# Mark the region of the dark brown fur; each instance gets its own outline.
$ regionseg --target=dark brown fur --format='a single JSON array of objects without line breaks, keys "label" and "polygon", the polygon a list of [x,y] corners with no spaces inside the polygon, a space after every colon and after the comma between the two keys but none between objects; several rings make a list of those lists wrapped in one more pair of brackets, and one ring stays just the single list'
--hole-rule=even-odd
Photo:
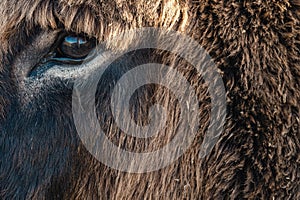
[{"label": "dark brown fur", "polygon": [[[1,17],[0,28],[1,49],[0,54],[0,129],[1,133],[0,142],[0,198],[41,198],[90,199],[94,198],[107,199],[239,199],[244,198],[257,199],[300,199],[300,39],[300,2],[296,0],[223,0],[177,1],[173,0],[153,1],[140,1],[64,0],[51,1],[46,0],[2,0],[0,4]],[[61,134],[52,134],[49,142],[42,143],[40,147],[37,140],[32,144],[39,148],[31,154],[22,153],[21,146],[30,145],[29,137],[22,136],[17,140],[18,131],[29,122],[21,122],[13,128],[9,119],[18,119],[18,112],[12,105],[18,104],[20,89],[16,81],[13,66],[14,61],[34,39],[35,30],[55,30],[62,29],[78,33],[85,33],[96,38],[100,41],[109,41],[110,48],[120,48],[109,38],[126,30],[145,26],[162,27],[168,29],[177,30],[192,37],[209,52],[220,70],[226,88],[228,112],[224,130],[217,144],[209,155],[202,160],[197,157],[203,134],[200,132],[192,147],[176,162],[165,168],[155,172],[140,174],[133,174],[116,171],[105,166],[94,159],[76,139],[76,132],[61,131],[67,121],[60,122],[60,116],[67,115],[65,110],[53,110],[54,121],[49,121]],[[203,104],[201,114],[205,114],[201,122],[205,130],[208,124],[209,108]],[[207,93],[201,88],[198,93],[204,95],[202,100],[207,100]],[[202,81],[192,77],[195,85]],[[38,137],[48,137],[45,132]],[[115,135],[112,127],[109,134]],[[124,40],[123,49],[128,44]],[[37,128],[33,126],[31,135]],[[110,120],[105,126],[110,127]],[[68,147],[65,153],[63,147]],[[126,140],[121,138],[121,143]]]}]

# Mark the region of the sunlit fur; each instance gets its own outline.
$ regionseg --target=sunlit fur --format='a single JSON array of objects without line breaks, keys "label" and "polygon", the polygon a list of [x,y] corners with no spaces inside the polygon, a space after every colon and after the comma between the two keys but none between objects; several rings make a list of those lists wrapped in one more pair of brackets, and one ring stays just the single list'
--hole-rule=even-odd
[{"label": "sunlit fur", "polygon": [[[0,199],[22,198],[37,199],[215,199],[229,198],[288,199],[300,199],[300,28],[300,0],[209,0],[189,1],[166,0],[160,1],[82,0],[1,0],[0,5],[0,148]],[[71,91],[58,83],[54,86],[44,90],[23,105],[22,97],[23,91],[17,80],[15,65],[16,60],[39,36],[42,31],[65,30],[77,33],[84,33],[101,41],[108,41],[107,48],[116,49],[126,48],[132,40],[125,41],[121,44],[115,44],[111,38],[129,29],[148,26],[178,31],[194,38],[213,58],[223,79],[227,94],[227,115],[224,130],[218,142],[211,153],[203,159],[198,158],[199,149],[209,122],[210,110],[209,95],[201,77],[194,75],[190,66],[184,60],[177,60],[166,52],[155,52],[152,58],[145,57],[138,61],[128,57],[128,64],[139,64],[144,59],[157,61],[175,66],[188,78],[196,89],[200,103],[200,130],[191,148],[178,160],[167,167],[158,171],[144,174],[132,174],[117,171],[105,166],[92,157],[80,142],[72,120],[71,107]],[[98,91],[99,118],[107,116],[101,123],[107,133],[115,143],[131,150],[138,146],[141,150],[156,149],[167,142],[172,136],[166,135],[162,139],[156,138],[147,146],[139,146],[141,142],[131,138],[126,138],[125,134],[120,132],[105,109],[108,102],[107,91]],[[175,119],[179,113],[176,103],[171,94],[161,88],[154,87],[146,94],[141,92],[138,109],[147,109],[153,101],[168,105],[172,111],[170,115]],[[176,128],[176,120],[168,122],[169,130]],[[145,115],[139,115],[136,120],[142,123],[147,120]],[[118,76],[118,72],[111,71],[111,77]],[[122,61],[125,71],[127,63]],[[107,85],[105,81],[99,87]],[[109,74],[106,81],[111,81]]]}]

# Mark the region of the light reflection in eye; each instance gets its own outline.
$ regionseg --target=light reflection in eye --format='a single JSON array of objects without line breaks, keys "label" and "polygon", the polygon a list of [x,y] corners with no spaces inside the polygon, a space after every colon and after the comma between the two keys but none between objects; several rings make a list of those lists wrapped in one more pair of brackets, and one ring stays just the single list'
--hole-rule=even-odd
[{"label": "light reflection in eye", "polygon": [[75,35],[71,34],[73,35],[68,35],[64,37],[60,44],[58,45],[57,50],[56,56],[53,58],[67,58],[68,60],[73,59],[78,60],[76,59],[80,59],[82,60],[87,57],[90,52],[96,47],[96,39],[94,38],[88,38],[83,36],[77,35]]},{"label": "light reflection in eye", "polygon": [[86,41],[85,39],[81,37],[67,36],[66,38],[65,36],[65,41],[66,43],[71,45],[74,44],[82,45],[87,43],[87,39]]}]

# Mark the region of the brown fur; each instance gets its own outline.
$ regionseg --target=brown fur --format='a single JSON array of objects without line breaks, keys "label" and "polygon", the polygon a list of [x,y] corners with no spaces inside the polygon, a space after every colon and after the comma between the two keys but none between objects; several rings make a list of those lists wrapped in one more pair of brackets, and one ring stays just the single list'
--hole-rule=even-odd
[{"label": "brown fur", "polygon": [[[143,174],[134,174],[119,172],[103,165],[90,156],[82,145],[74,147],[69,173],[56,179],[44,189],[43,186],[37,185],[27,194],[27,198],[39,198],[41,193],[50,198],[57,193],[55,198],[76,199],[195,199],[247,198],[254,199],[300,199],[300,55],[300,2],[296,0],[224,0],[178,1],[174,0],[152,1],[129,1],[115,0],[111,1],[93,0],[60,0],[56,1],[42,0],[2,0],[0,4],[1,17],[0,28],[1,33],[0,37],[1,45],[0,57],[2,61],[0,67],[0,122],[5,123],[6,116],[11,112],[9,106],[17,91],[11,66],[15,58],[28,44],[31,35],[37,27],[47,30],[64,29],[78,33],[85,33],[96,38],[100,41],[109,41],[110,48],[119,48],[109,39],[114,35],[119,34],[128,29],[147,26],[161,27],[179,31],[193,37],[211,54],[221,73],[227,92],[228,113],[224,131],[210,155],[203,159],[197,157],[202,137],[201,133],[190,149],[177,161],[168,167],[155,172]],[[17,191],[12,182],[2,182],[0,197]],[[10,172],[3,167],[0,173],[0,179]],[[200,121],[207,127],[208,116]],[[208,108],[204,105],[201,112],[207,114]],[[199,80],[193,80],[197,86]],[[121,48],[126,48],[125,42]]]}]

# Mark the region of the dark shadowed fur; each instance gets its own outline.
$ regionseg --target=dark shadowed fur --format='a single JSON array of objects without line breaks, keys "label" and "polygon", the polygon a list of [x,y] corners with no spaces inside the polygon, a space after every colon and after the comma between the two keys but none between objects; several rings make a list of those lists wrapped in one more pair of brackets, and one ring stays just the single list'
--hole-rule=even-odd
[{"label": "dark shadowed fur", "polygon": [[[0,135],[0,199],[195,199],[240,199],[245,198],[256,199],[300,199],[300,24],[300,0],[210,0],[188,1],[165,0],[161,1],[81,0],[1,0],[0,7]],[[131,41],[126,41],[122,44],[115,44],[111,37],[126,30],[145,26],[156,27],[179,31],[192,37],[207,50],[215,62],[222,76],[227,94],[227,115],[224,130],[218,142],[211,153],[203,159],[198,158],[199,149],[209,122],[210,110],[209,95],[201,77],[193,73],[193,69],[184,60],[174,59],[175,55],[165,52],[137,52],[122,57],[100,83],[97,93],[97,107],[101,125],[113,142],[127,149],[154,150],[169,141],[172,136],[166,134],[147,143],[128,137],[117,128],[107,107],[109,100],[109,91],[119,76],[130,67],[151,61],[167,63],[181,71],[196,89],[200,103],[200,130],[191,148],[178,160],[169,166],[158,171],[142,174],[132,174],[117,171],[105,166],[92,157],[81,143],[77,135],[72,117],[71,106],[72,82],[61,79],[47,79],[42,83],[34,82],[29,86],[23,86],[24,73],[23,64],[33,67],[47,50],[48,46],[56,39],[57,32],[65,30],[76,33],[84,33],[101,41],[107,40],[107,48],[116,49],[124,49]],[[138,106],[134,107],[140,114],[156,101],[165,105],[169,111],[170,119],[167,124],[170,130],[176,129],[176,121],[179,111],[175,100],[171,93],[157,86],[147,86],[147,93],[139,90],[136,94]],[[137,123],[147,123],[147,118],[144,113],[136,116]]]}]

